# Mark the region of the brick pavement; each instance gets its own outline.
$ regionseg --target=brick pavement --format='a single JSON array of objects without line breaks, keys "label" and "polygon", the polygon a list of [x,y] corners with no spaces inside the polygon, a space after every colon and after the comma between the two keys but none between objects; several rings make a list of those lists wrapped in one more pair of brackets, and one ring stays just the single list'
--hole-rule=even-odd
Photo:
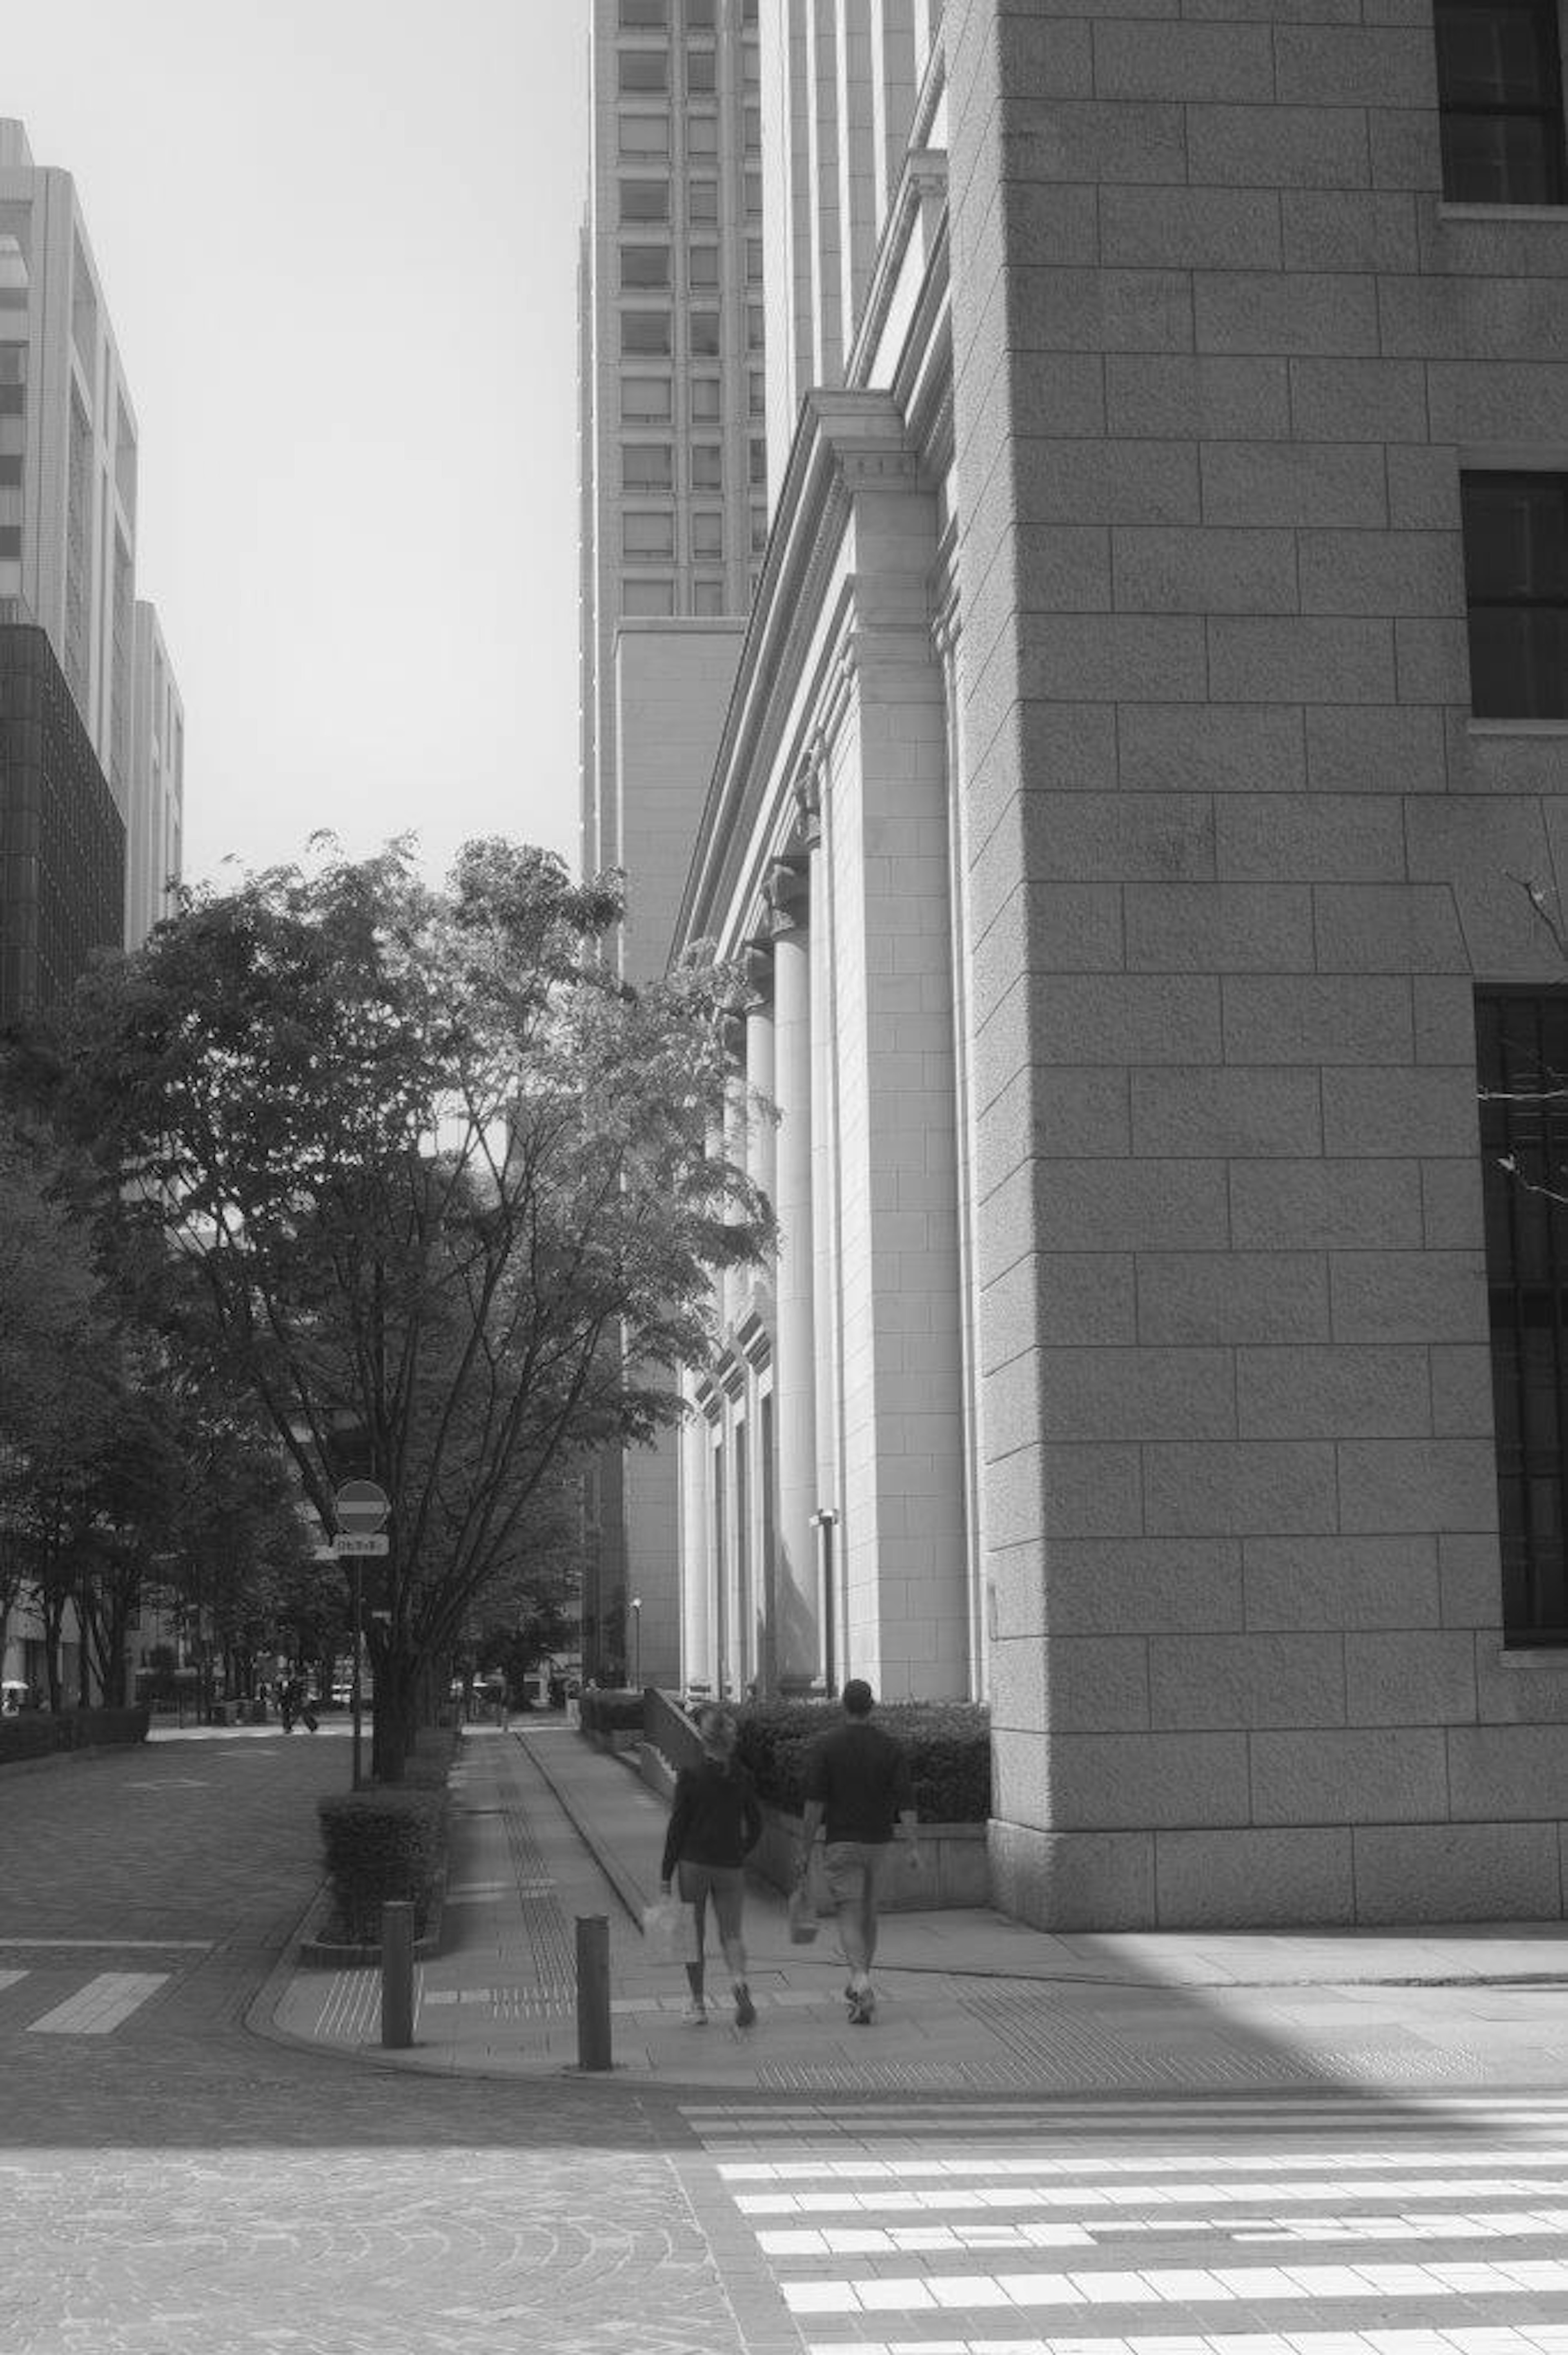
[{"label": "brick pavement", "polygon": [[[0,2349],[8,2355],[225,2355],[297,2349],[308,2355],[461,2355],[506,2345],[621,2355],[634,2318],[637,2343],[662,2355],[756,2355],[800,2343],[759,2252],[722,2271],[686,2197],[678,2154],[692,2139],[667,2104],[619,2087],[435,2083],[257,2038],[242,2019],[297,1928],[319,1881],[313,1801],[347,1779],[347,1745],[324,1735],[173,1742],[30,1774],[0,1792]],[[162,1973],[162,1991],[109,2029],[37,2032],[52,2006],[105,1971]]]},{"label": "brick pavement", "polygon": [[[781,1899],[754,1885],[746,1914],[758,2028],[736,2031],[721,2001],[707,2030],[683,2026],[683,1975],[650,1964],[636,1923],[654,1887],[667,1807],[625,1764],[596,1753],[559,1721],[542,1720],[503,1736],[482,1727],[465,1742],[452,1892],[441,1954],[420,1971],[416,2049],[394,2060],[412,2071],[549,2078],[571,2070],[577,2051],[574,1991],[559,1969],[565,1927],[575,1913],[601,1913],[609,1923],[616,2071],[646,2084],[750,2088],[761,2094],[949,2093],[1168,2095],[1192,2089],[1221,2094],[1272,2088],[1286,2094],[1466,2084],[1568,2083],[1568,1983],[1559,1925],[1264,1935],[1047,1935],[985,1911],[895,1913],[885,1924],[876,1976],[884,1996],[873,2030],[851,2029],[842,2002],[842,1969],[831,1923],[807,1949],[790,1945]],[[297,1974],[279,1987],[274,2019],[282,2032],[342,2049],[374,2049],[378,2033],[376,1975]],[[535,1863],[520,1870],[507,1826],[525,1816]],[[557,1917],[543,1960],[540,1906]]]}]

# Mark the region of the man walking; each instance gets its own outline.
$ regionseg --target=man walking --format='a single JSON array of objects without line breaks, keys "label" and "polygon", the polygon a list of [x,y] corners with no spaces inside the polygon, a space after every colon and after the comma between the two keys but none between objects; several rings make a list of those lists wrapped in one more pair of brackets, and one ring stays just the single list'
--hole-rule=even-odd
[{"label": "man walking", "polygon": [[869,1975],[877,1943],[879,1902],[887,1885],[895,1826],[903,1840],[909,1870],[921,1866],[907,1752],[890,1735],[869,1721],[874,1701],[869,1683],[852,1678],[842,1691],[844,1721],[816,1740],[810,1753],[806,1770],[800,1876],[804,1881],[819,1827],[825,1830],[824,1862],[828,1891],[836,1909],[842,1946],[851,1972],[847,1993],[852,2024],[870,2025],[876,1999]]}]

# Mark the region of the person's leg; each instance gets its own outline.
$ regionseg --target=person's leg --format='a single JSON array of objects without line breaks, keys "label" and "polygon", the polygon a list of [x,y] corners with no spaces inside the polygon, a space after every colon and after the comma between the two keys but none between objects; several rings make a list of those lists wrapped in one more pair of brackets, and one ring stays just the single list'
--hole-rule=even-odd
[{"label": "person's leg", "polygon": [[748,1987],[747,1957],[743,1936],[744,1872],[740,1867],[732,1870],[715,1871],[714,1878],[714,1903],[718,1934],[726,1963],[730,1970],[737,2026],[750,2026],[757,2017]]},{"label": "person's leg", "polygon": [[869,1961],[865,1945],[865,1882],[863,1851],[859,1842],[836,1842],[828,1844],[824,1851],[824,1868],[828,1891],[835,1907],[841,1947],[849,1971],[852,1992],[866,1984]]},{"label": "person's leg", "polygon": [[689,2021],[705,2018],[705,1954],[706,1905],[708,1887],[706,1876],[696,1868],[683,1863],[678,1868],[680,1895],[691,1907],[694,1923],[694,1958],[685,1964],[690,1997],[687,2016]]}]

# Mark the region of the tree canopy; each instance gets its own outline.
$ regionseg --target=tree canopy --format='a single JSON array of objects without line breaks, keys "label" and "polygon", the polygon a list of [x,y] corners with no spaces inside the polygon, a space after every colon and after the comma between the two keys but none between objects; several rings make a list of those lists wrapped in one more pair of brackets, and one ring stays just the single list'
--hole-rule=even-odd
[{"label": "tree canopy", "polygon": [[402,845],[356,863],[326,847],[307,866],[269,869],[231,890],[196,890],[133,956],[95,969],[77,993],[57,1070],[52,1116],[98,1171],[98,1232],[128,1284],[154,1300],[182,1360],[249,1393],[272,1425],[324,1530],[344,1477],[372,1476],[392,1498],[384,1620],[376,1622],[377,1773],[397,1773],[419,1675],[438,1669],[488,1591],[514,1574],[561,1468],[602,1444],[647,1441],[680,1414],[678,1370],[706,1353],[713,1271],[758,1254],[768,1227],[767,1204],[721,1152],[725,1018],[736,1000],[734,976],[700,957],[638,993],[619,983],[601,948],[622,907],[613,878],[577,887],[552,855],[492,839],[466,846],[441,893],[421,884]]}]

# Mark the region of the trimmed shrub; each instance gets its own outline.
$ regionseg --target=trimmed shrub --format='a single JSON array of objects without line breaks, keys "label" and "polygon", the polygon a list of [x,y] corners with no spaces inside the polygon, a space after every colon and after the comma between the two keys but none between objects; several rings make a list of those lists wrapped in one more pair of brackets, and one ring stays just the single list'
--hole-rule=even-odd
[{"label": "trimmed shrub", "polygon": [[613,1689],[581,1692],[579,1699],[579,1724],[584,1732],[604,1734],[620,1731],[641,1730],[643,1723],[644,1704],[641,1690],[627,1689]]},{"label": "trimmed shrub", "polygon": [[417,1936],[427,1925],[443,1858],[448,1805],[444,1785],[440,1790],[402,1785],[373,1788],[321,1799],[318,1807],[325,1863],[333,1891],[333,1918],[327,1935],[332,1941],[355,1945],[379,1945],[383,1902],[412,1901]]},{"label": "trimmed shrub", "polygon": [[21,1712],[0,1718],[0,1764],[101,1746],[129,1745],[147,1739],[151,1712],[145,1706],[134,1708],[73,1710],[54,1713],[45,1710]]},{"label": "trimmed shrub", "polygon": [[[871,1720],[910,1750],[915,1809],[923,1823],[984,1823],[991,1808],[990,1713],[984,1704],[951,1701],[879,1703]],[[813,1741],[845,1719],[837,1701],[753,1703],[737,1710],[738,1755],[751,1771],[763,1801],[797,1815],[803,1809],[806,1758]]]}]

